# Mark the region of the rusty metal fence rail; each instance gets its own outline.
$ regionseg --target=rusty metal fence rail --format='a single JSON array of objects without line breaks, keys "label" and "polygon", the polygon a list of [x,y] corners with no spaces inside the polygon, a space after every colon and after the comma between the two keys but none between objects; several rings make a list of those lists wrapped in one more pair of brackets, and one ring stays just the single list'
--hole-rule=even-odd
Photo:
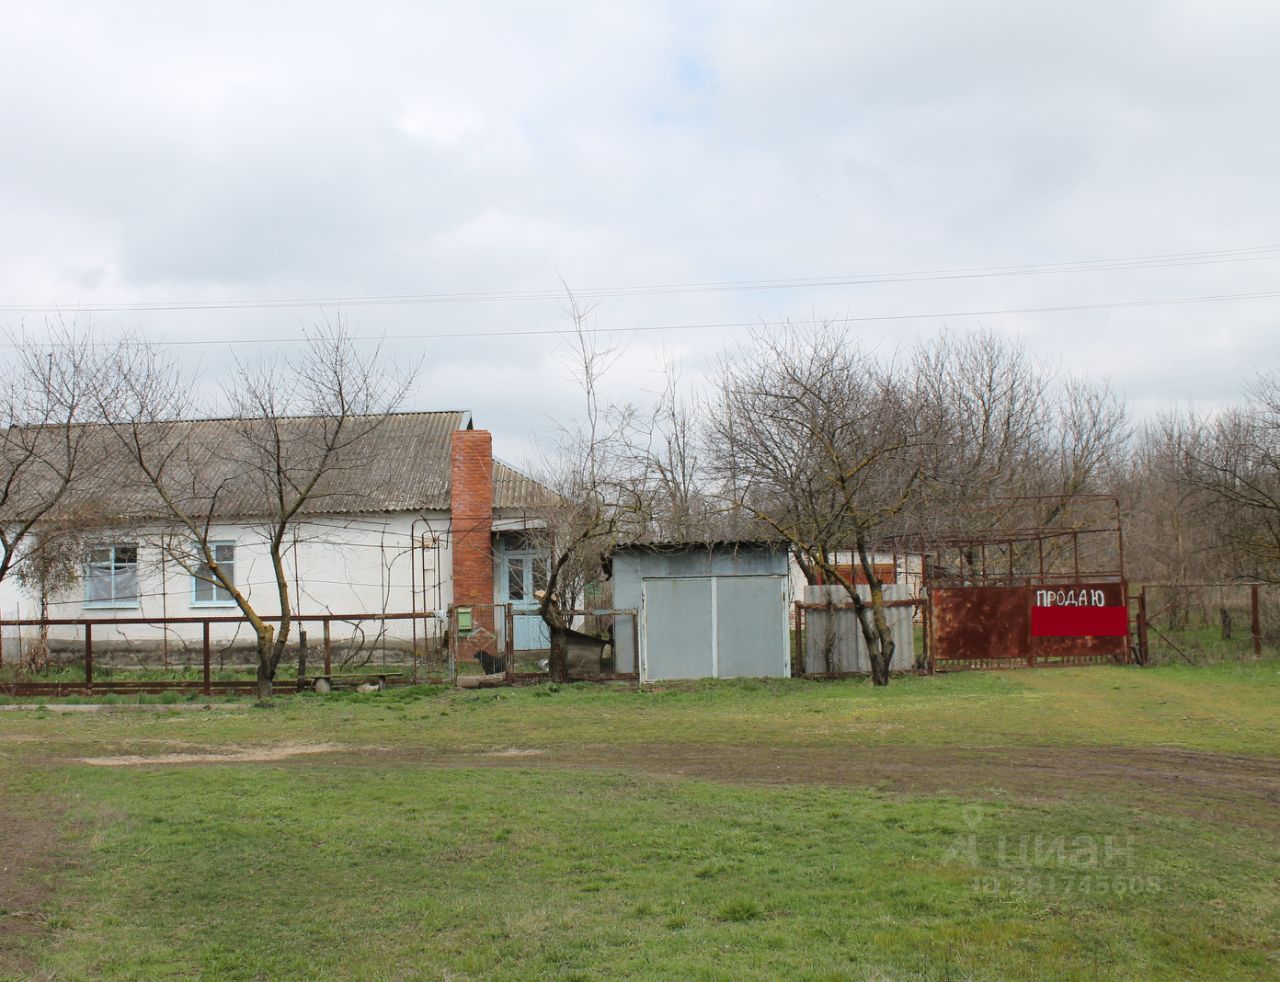
[{"label": "rusty metal fence rail", "polygon": [[[17,619],[0,622],[0,695],[16,697],[159,693],[248,694],[257,691],[257,633],[248,619],[238,614],[167,618],[105,617],[70,619]],[[456,606],[441,612],[310,614],[292,617],[284,653],[272,682],[279,693],[361,684],[452,683],[461,676],[487,676],[511,684],[549,678],[550,636],[537,611],[497,604]],[[637,650],[638,611],[609,608],[571,611],[566,645],[569,677],[576,680],[636,680],[635,665],[620,663],[616,638],[625,637],[624,651]],[[263,618],[279,630],[281,617]]]},{"label": "rusty metal fence rail", "polygon": [[[0,622],[0,694],[21,696],[114,693],[196,692],[205,694],[250,692],[256,690],[257,635],[251,623],[242,615],[160,618],[129,617],[66,619],[25,619]],[[388,613],[349,613],[293,616],[288,640],[273,683],[281,691],[311,687],[319,680],[377,679],[380,684],[445,680],[450,674],[444,622],[432,612]],[[279,616],[263,618],[279,630]]]}]

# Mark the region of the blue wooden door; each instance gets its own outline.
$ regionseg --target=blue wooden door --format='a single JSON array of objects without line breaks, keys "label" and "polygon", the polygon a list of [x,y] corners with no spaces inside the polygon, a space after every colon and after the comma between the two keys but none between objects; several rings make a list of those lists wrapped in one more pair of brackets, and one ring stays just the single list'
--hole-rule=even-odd
[{"label": "blue wooden door", "polygon": [[544,621],[535,614],[540,604],[535,594],[546,587],[548,557],[543,553],[527,550],[506,552],[503,557],[503,573],[502,580],[503,602],[509,604],[513,613],[513,650],[544,650],[550,647],[548,629]]}]

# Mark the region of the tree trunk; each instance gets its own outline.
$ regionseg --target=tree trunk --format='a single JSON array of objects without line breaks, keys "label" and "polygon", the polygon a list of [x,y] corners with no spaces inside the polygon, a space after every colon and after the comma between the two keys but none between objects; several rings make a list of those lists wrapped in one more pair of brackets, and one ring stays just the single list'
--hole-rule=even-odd
[{"label": "tree trunk", "polygon": [[892,631],[885,614],[883,591],[877,583],[871,586],[872,616],[879,649],[878,658],[872,654],[873,680],[874,685],[885,685],[889,683],[890,669],[896,645],[892,635]]},{"label": "tree trunk", "polygon": [[263,700],[272,698],[273,693],[273,682],[275,666],[273,662],[274,646],[274,628],[269,624],[263,624],[258,632],[257,645],[258,660],[256,680],[258,697]]},{"label": "tree trunk", "polygon": [[886,616],[883,585],[876,573],[864,537],[859,533],[856,542],[859,559],[869,585],[871,625],[866,624],[866,617],[861,618],[867,642],[872,671],[872,683],[877,686],[887,686],[890,679],[890,669],[895,648],[892,632]]},{"label": "tree trunk", "polygon": [[552,681],[559,682],[569,682],[567,659],[567,624],[558,599],[552,591],[552,586],[548,585],[546,594],[540,604],[540,614],[548,629],[550,645],[549,674]]},{"label": "tree trunk", "polygon": [[556,682],[569,682],[569,675],[567,660],[567,633],[565,627],[549,624],[550,646],[549,670],[551,679]]},{"label": "tree trunk", "polygon": [[272,698],[273,694],[273,682],[270,676],[268,667],[260,662],[258,667],[257,678],[257,692],[258,698],[264,700]]}]

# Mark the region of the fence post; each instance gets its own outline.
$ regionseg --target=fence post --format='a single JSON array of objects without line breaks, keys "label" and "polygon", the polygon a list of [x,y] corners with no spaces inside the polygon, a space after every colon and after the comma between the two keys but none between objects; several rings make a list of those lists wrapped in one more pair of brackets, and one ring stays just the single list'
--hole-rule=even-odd
[{"label": "fence post", "polygon": [[922,597],[920,601],[921,619],[922,626],[921,637],[921,667],[927,675],[933,675],[933,669],[929,641],[928,602],[927,597]]},{"label": "fence post", "polygon": [[327,617],[323,622],[323,644],[324,670],[326,677],[332,676],[331,653],[331,622]]},{"label": "fence post", "polygon": [[791,670],[792,677],[798,677],[802,675],[804,666],[803,655],[803,629],[801,605],[802,601],[793,601],[793,616],[794,630],[792,631]]},{"label": "fence post", "polygon": [[1262,641],[1260,619],[1259,586],[1255,583],[1251,588],[1251,630],[1255,656],[1260,658],[1262,654]]},{"label": "fence post", "polygon": [[203,692],[205,696],[211,696],[211,624],[207,619],[202,622],[202,660],[203,682]]},{"label": "fence post", "polygon": [[1146,588],[1144,585],[1138,596],[1138,640],[1139,664],[1146,666],[1149,662],[1148,632],[1146,593]]},{"label": "fence post", "polygon": [[[637,677],[637,682],[641,682],[640,641],[639,643],[640,627],[639,623],[641,607],[637,607],[635,613],[630,615],[632,638],[632,649],[635,673]],[[615,656],[615,669],[616,667],[616,654]]]},{"label": "fence post", "polygon": [[4,663],[3,644],[3,621],[0,621],[0,668],[3,668]]},{"label": "fence post", "polygon": [[92,624],[86,622],[84,626],[85,628],[85,639],[84,643],[85,655],[85,683],[87,692],[92,695],[93,685],[92,637]]},{"label": "fence post", "polygon": [[306,665],[308,654],[307,634],[305,630],[300,626],[298,631],[299,639],[299,650],[298,654],[296,686],[299,691],[303,690],[306,670]]},{"label": "fence post", "polygon": [[504,605],[504,618],[505,626],[504,649],[503,653],[504,657],[506,681],[514,684],[515,667],[514,660],[516,647],[514,636],[515,615],[513,606],[509,603]]},{"label": "fence post", "polygon": [[[419,683],[420,652],[418,641],[418,617],[415,605],[411,622],[411,658],[412,668],[411,679],[414,684]],[[423,625],[424,648],[426,635],[426,621],[424,616]]]}]

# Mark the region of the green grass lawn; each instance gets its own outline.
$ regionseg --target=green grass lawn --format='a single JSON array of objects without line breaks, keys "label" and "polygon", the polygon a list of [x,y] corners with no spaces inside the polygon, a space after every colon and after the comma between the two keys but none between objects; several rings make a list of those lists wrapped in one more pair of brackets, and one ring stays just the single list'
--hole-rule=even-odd
[{"label": "green grass lawn", "polygon": [[0,712],[0,930],[0,974],[20,978],[704,978],[708,979],[1267,978],[1280,972],[1280,662],[1194,667],[1058,669],[900,679],[883,691],[855,681],[703,683],[650,691],[589,685],[461,692],[436,688],[281,698],[266,710],[245,702],[68,713],[32,708]]}]

